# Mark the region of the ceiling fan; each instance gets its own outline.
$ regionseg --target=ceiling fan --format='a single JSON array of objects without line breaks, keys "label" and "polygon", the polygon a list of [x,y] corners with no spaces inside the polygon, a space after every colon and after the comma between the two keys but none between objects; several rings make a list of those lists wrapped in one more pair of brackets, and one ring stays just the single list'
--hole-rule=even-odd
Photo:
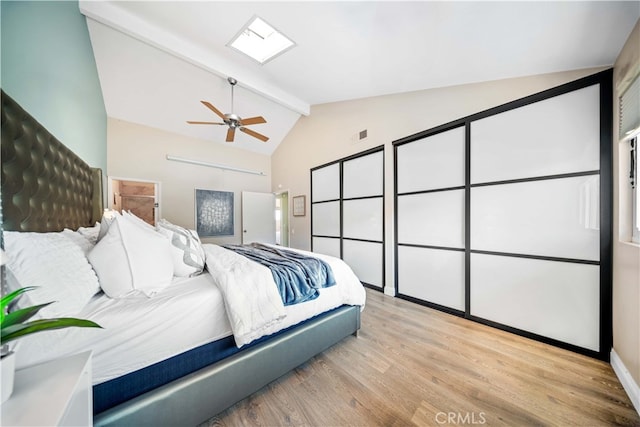
[{"label": "ceiling fan", "polygon": [[206,101],[202,101],[200,102],[212,111],[224,121],[222,122],[186,121],[191,124],[220,125],[227,125],[229,128],[227,132],[226,139],[227,142],[233,142],[235,134],[235,130],[238,129],[243,132],[264,142],[268,141],[268,137],[245,127],[245,126],[249,125],[266,123],[266,120],[261,116],[252,117],[244,119],[233,113],[233,93],[234,87],[237,83],[237,80],[229,76],[227,80],[231,86],[231,113],[224,114],[210,103]]}]

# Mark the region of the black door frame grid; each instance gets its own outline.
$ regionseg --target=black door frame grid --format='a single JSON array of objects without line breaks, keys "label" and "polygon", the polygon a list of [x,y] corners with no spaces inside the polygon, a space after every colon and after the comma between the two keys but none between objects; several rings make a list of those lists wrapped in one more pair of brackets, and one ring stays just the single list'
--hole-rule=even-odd
[{"label": "black door frame grid", "polygon": [[[609,362],[612,345],[612,232],[613,199],[612,190],[612,137],[613,115],[612,68],[598,73],[456,120],[394,141],[394,234],[395,238],[394,251],[394,276],[396,296],[436,309],[519,335]],[[418,245],[405,245],[397,243],[398,229],[398,197],[397,150],[399,146],[460,127],[465,127],[465,187],[441,189],[435,191],[458,189],[465,189],[465,310],[461,311],[398,293],[398,246],[408,246],[429,247]],[[470,234],[471,213],[470,209],[471,195],[471,188],[486,185],[492,185],[578,176],[600,175],[600,261],[592,261],[485,251],[471,249]],[[598,265],[600,269],[600,313],[599,350],[595,351],[475,316],[471,315],[471,288],[470,265],[472,253],[497,255]],[[486,183],[471,184],[471,122],[591,86],[600,85],[600,170]],[[462,250],[458,248],[445,248],[439,247],[435,249]]]},{"label": "black door frame grid", "polygon": [[[310,219],[311,223],[310,227],[311,231],[311,251],[313,251],[313,237],[322,238],[339,239],[340,243],[340,258],[343,259],[343,244],[344,240],[374,243],[378,243],[382,244],[382,287],[363,282],[363,285],[372,289],[383,292],[385,287],[386,261],[385,228],[386,224],[384,212],[385,206],[385,176],[384,171],[385,167],[384,150],[384,144],[328,163],[314,167],[310,169],[311,197],[311,210]],[[373,196],[347,198],[345,199],[343,195],[343,166],[345,162],[373,154],[379,152],[383,152],[382,169],[383,175],[382,190],[382,194]],[[369,240],[344,237],[343,228],[343,202],[353,200],[371,199],[374,198],[382,198],[382,240]],[[313,229],[313,204],[328,203],[330,202],[339,202],[340,216],[340,229],[339,236],[335,236],[315,235]],[[315,202],[313,200],[313,172],[322,168],[334,165],[339,163],[339,180],[340,186],[338,199],[326,200]]]}]

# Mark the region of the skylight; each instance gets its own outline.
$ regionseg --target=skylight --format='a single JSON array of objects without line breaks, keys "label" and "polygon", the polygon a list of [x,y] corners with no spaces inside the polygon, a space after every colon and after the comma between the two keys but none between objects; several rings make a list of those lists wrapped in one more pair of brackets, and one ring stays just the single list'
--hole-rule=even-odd
[{"label": "skylight", "polygon": [[247,55],[262,64],[263,64],[289,49],[295,46],[294,42],[275,29],[259,17],[255,16],[249,22],[236,36],[228,45],[229,46]]}]

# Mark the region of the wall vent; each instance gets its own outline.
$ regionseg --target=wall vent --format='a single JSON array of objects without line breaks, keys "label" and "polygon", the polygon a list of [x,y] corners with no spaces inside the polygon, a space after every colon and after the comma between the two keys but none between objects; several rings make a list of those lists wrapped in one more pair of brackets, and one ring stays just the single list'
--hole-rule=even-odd
[{"label": "wall vent", "polygon": [[359,140],[361,140],[367,138],[367,129],[360,131],[359,134]]}]

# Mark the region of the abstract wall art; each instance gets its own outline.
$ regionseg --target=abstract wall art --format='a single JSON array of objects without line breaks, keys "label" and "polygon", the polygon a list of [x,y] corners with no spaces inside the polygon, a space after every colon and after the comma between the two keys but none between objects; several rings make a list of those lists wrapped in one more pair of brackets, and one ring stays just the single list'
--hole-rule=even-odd
[{"label": "abstract wall art", "polygon": [[234,192],[195,189],[196,221],[197,232],[200,237],[204,237],[227,236],[234,235]]}]

